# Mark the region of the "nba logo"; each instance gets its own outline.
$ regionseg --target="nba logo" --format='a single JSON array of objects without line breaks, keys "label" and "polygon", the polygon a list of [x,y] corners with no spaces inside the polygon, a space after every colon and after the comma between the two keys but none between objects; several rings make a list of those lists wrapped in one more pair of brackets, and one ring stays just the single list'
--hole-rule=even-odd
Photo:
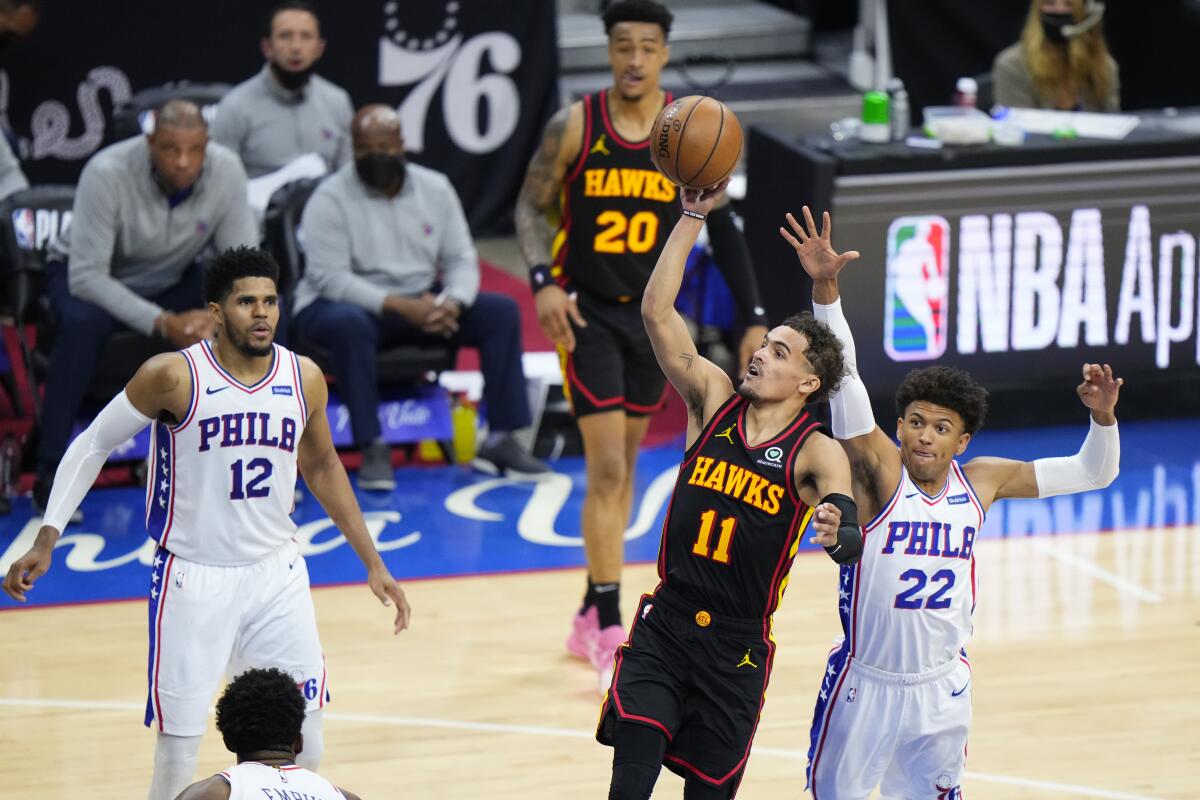
[{"label": "nba logo", "polygon": [[887,269],[885,303],[885,350],[894,361],[927,360],[939,358],[946,350],[948,315],[950,226],[941,216],[912,216],[897,218],[889,227],[887,243]]},{"label": "nba logo", "polygon": [[36,250],[36,230],[33,210],[28,208],[19,208],[12,211],[12,223],[17,244],[22,250]]}]

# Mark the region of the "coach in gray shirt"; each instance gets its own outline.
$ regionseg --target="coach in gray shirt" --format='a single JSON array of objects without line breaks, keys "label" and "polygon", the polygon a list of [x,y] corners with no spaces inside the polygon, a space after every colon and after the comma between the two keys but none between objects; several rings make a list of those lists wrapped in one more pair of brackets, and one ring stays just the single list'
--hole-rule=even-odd
[{"label": "coach in gray shirt", "polygon": [[477,453],[476,465],[489,470],[533,475],[549,469],[517,444],[510,432],[531,424],[523,371],[519,308],[511,297],[479,291],[479,261],[459,199],[445,175],[406,162],[398,115],[389,106],[373,105],[362,108],[354,118],[352,132],[355,160],[324,181],[315,191],[302,216],[301,235],[307,258],[306,272],[296,291],[294,332],[298,341],[319,342],[330,354],[339,393],[349,408],[355,443],[364,451],[358,485],[371,489],[390,489],[394,484],[388,447],[379,436],[376,348],[440,337],[479,349],[490,434]]},{"label": "coach in gray shirt", "polygon": [[349,130],[353,108],[348,92],[313,73],[315,63],[324,52],[325,42],[320,36],[319,21],[311,5],[298,0],[276,4],[270,15],[261,47],[267,62],[258,74],[232,89],[219,103],[212,127],[212,138],[237,152],[251,178],[277,170],[302,155],[315,152],[325,160],[327,168],[332,171],[351,160]]},{"label": "coach in gray shirt", "polygon": [[50,248],[45,287],[57,328],[47,376],[34,499],[43,507],[55,468],[65,451],[72,427],[106,339],[122,327],[164,339],[164,349],[185,347],[212,333],[211,314],[202,307],[202,270],[197,259],[206,249],[258,244],[257,229],[247,201],[245,172],[234,153],[210,141],[199,108],[187,101],[170,101],[158,111],[155,132],[116,143],[95,154],[84,167],[77,190],[71,226]]}]

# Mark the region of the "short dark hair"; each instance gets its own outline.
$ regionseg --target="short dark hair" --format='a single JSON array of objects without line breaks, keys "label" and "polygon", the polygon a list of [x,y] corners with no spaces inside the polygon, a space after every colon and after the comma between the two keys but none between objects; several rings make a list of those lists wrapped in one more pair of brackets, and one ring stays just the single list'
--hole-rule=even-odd
[{"label": "short dark hair", "polygon": [[205,278],[205,298],[207,302],[223,303],[233,289],[234,283],[239,279],[251,277],[262,277],[269,278],[277,284],[279,280],[279,267],[271,254],[261,249],[247,246],[240,246],[226,250],[214,258],[208,268]]},{"label": "short dark hair", "polygon": [[266,18],[264,28],[264,38],[270,38],[273,32],[273,24],[276,16],[283,11],[293,10],[306,12],[312,15],[317,23],[318,34],[320,34],[320,18],[313,3],[303,0],[283,0],[274,5]]},{"label": "short dark hair", "polygon": [[820,380],[820,387],[808,397],[808,402],[813,403],[820,402],[837,390],[846,373],[843,345],[828,325],[816,319],[811,312],[805,311],[791,316],[784,320],[782,324],[805,336],[808,342],[808,346],[805,356]]},{"label": "short dark hair", "polygon": [[270,748],[292,747],[300,734],[305,715],[306,702],[296,683],[287,673],[275,668],[247,670],[229,683],[216,705],[216,724],[228,750],[236,754],[246,754]]},{"label": "short dark hair", "polygon": [[602,14],[606,35],[611,35],[612,28],[618,23],[627,22],[635,22],[656,23],[662,28],[664,40],[668,39],[674,15],[663,5],[653,0],[619,0],[606,8]]},{"label": "short dark hair", "polygon": [[982,427],[988,410],[988,391],[966,371],[952,367],[937,365],[910,371],[896,389],[895,400],[898,417],[903,418],[909,405],[916,401],[924,401],[948,408],[958,413],[963,420],[966,433],[973,435]]}]

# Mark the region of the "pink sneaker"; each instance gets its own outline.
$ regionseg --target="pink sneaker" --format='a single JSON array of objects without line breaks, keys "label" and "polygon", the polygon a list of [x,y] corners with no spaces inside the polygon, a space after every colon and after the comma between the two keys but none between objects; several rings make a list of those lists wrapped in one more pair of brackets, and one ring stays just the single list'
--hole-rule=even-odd
[{"label": "pink sneaker", "polygon": [[599,635],[598,612],[596,606],[591,606],[585,612],[576,614],[573,620],[571,632],[566,641],[566,648],[570,654],[584,660],[590,660],[595,641]]},{"label": "pink sneaker", "polygon": [[615,651],[627,640],[626,630],[620,625],[611,625],[599,630],[592,653],[591,660],[598,673],[599,690],[603,692],[607,691],[611,683],[614,667]]}]

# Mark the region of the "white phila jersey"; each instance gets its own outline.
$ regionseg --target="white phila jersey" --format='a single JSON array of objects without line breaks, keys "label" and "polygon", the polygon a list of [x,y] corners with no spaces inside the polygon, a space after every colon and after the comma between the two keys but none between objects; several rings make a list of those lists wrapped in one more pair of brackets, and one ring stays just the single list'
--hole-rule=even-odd
[{"label": "white phila jersey", "polygon": [[230,784],[230,800],[344,800],[345,795],[332,783],[313,772],[295,765],[276,767],[253,762],[242,762],[218,774]]},{"label": "white phila jersey", "polygon": [[299,360],[292,352],[276,344],[266,376],[254,385],[242,384],[220,366],[209,342],[201,342],[181,351],[191,372],[192,391],[187,413],[176,427],[157,421],[153,424],[145,522],[150,536],[164,548],[187,560],[209,565],[230,566],[255,563],[289,540],[297,529],[291,518],[297,472],[297,447],[305,427],[307,408],[302,388]]},{"label": "white phila jersey", "polygon": [[972,632],[976,584],[973,548],[985,516],[979,501],[957,462],[952,461],[946,484],[935,496],[926,495],[912,480],[903,467],[896,492],[876,517],[864,527],[864,550],[859,564],[843,567],[839,577],[839,610],[851,658],[891,673],[923,673],[959,657]]}]

